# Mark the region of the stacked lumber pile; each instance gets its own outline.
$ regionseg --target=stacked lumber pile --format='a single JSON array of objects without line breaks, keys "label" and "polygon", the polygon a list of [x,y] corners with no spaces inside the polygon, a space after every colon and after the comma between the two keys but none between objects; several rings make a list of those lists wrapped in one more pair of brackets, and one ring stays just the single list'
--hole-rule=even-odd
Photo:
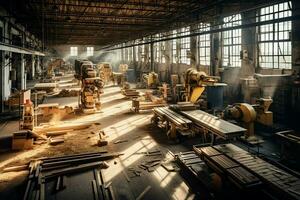
[{"label": "stacked lumber pile", "polygon": [[28,167],[29,171],[28,181],[23,199],[74,199],[75,196],[78,199],[98,199],[111,200],[115,199],[113,189],[110,183],[105,183],[102,170],[109,167],[105,161],[121,156],[117,153],[97,152],[85,153],[63,156],[40,159],[41,160],[34,160],[30,162]]},{"label": "stacked lumber pile", "polygon": [[131,110],[137,113],[141,110],[150,110],[156,107],[162,107],[167,105],[166,101],[163,98],[155,96],[150,92],[146,92],[144,96],[138,98],[132,99],[132,106]]}]

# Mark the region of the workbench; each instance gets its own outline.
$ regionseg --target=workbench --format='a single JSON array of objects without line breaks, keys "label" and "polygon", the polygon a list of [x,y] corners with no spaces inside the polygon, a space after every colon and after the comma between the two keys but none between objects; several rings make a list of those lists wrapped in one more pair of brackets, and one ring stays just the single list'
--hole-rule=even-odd
[{"label": "workbench", "polygon": [[167,124],[166,123],[167,134],[170,139],[175,139],[177,136],[177,132],[178,130],[181,134],[186,135],[192,134],[191,129],[192,121],[168,108],[169,107],[157,107],[153,109],[153,111],[154,115],[151,120],[153,123],[157,124],[160,122],[162,125],[165,121]]},{"label": "workbench", "polygon": [[180,113],[184,116],[189,119],[198,126],[209,131],[215,135],[225,139],[231,139],[235,137],[243,135],[246,130],[246,129],[243,128],[229,122],[221,119],[215,116],[203,111],[199,110],[193,110],[189,111],[180,111]]}]

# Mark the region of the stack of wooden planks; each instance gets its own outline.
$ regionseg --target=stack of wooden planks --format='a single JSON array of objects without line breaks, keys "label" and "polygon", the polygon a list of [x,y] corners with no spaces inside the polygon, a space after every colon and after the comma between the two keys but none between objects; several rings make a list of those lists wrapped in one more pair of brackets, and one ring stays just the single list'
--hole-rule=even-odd
[{"label": "stack of wooden planks", "polygon": [[148,101],[141,101],[135,98],[136,99],[132,99],[132,106],[131,110],[137,113],[141,110],[150,110],[156,107],[162,107],[167,105],[167,103],[165,102],[156,103],[151,101],[152,102]]},{"label": "stack of wooden planks", "polygon": [[29,167],[29,176],[23,200],[32,199],[98,199],[111,200],[115,199],[113,190],[111,184],[105,182],[101,170],[109,167],[105,161],[119,156],[121,154],[102,152],[96,152],[92,153],[85,153],[41,159],[30,162]]},{"label": "stack of wooden planks", "polygon": [[193,150],[202,157],[208,164],[210,166],[220,174],[224,174],[240,185],[244,185],[248,187],[257,185],[261,183],[265,185],[264,187],[267,191],[278,199],[300,199],[300,181],[299,176],[288,171],[282,169],[258,157],[253,155],[246,151],[232,144],[225,144],[223,145],[218,145],[211,147],[204,147],[198,148],[196,145]]}]

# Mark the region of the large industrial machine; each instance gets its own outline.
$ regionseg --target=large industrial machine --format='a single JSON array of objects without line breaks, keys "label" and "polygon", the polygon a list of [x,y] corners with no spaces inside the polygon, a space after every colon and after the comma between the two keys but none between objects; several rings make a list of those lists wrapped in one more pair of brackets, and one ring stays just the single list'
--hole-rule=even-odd
[{"label": "large industrial machine", "polygon": [[104,84],[108,84],[111,79],[112,75],[113,75],[113,71],[111,66],[110,63],[104,62],[97,64],[97,69],[101,78],[103,79],[104,83]]},{"label": "large industrial machine", "polygon": [[21,125],[21,129],[26,130],[33,130],[34,124],[34,112],[33,103],[28,99],[27,98],[26,102],[23,107],[22,121]]},{"label": "large industrial machine", "polygon": [[81,81],[81,89],[79,97],[79,106],[81,110],[85,113],[93,113],[97,110],[100,110],[101,107],[100,96],[103,92],[103,88],[104,84],[102,79],[97,75],[97,71],[94,68],[94,66],[92,62],[87,60],[76,60],[75,63],[76,78]]},{"label": "large industrial machine", "polygon": [[189,68],[186,72],[184,76],[185,80],[184,89],[185,87],[185,97],[186,101],[193,102],[191,103],[196,103],[199,99],[201,95],[204,91],[205,90],[205,86],[212,85],[216,83],[220,80],[220,77],[214,76],[210,76],[205,73],[206,72],[201,71],[197,71],[197,70],[193,68]]},{"label": "large industrial machine", "polygon": [[60,59],[56,59],[51,61],[50,62],[47,67],[46,78],[47,79],[51,79],[49,80],[53,79],[54,75],[55,77],[55,69],[62,67],[63,64],[65,63],[63,59],[59,58]]},{"label": "large industrial machine", "polygon": [[147,74],[146,73],[142,75],[143,84],[144,82],[146,86],[148,88],[157,88],[157,87],[159,83],[158,74],[154,72],[149,72],[151,73]]},{"label": "large industrial machine", "polygon": [[273,123],[273,114],[272,112],[268,110],[272,102],[272,98],[261,98],[256,100],[256,104],[252,105],[251,105],[247,103],[237,103],[229,106],[225,109],[224,114],[224,118],[227,119],[233,119],[239,122],[247,129],[246,134],[243,138],[248,142],[252,144],[255,144],[263,142],[263,141],[257,138],[254,133],[254,123],[256,122],[267,126],[271,126]]}]

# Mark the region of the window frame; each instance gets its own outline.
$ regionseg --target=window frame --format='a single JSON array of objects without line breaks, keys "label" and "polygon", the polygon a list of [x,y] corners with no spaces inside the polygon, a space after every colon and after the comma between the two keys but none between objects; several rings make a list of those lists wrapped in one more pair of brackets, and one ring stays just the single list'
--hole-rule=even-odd
[{"label": "window frame", "polygon": [[[223,66],[234,67],[241,67],[240,52],[242,49],[242,29],[233,29],[231,30],[222,31],[221,33],[222,43],[222,60]],[[241,14],[235,14],[233,15],[224,17],[223,20],[223,28],[233,27],[238,26],[242,24],[242,18]],[[225,60],[227,60],[226,66],[225,64]]]},{"label": "window frame", "polygon": [[78,55],[78,47],[76,46],[71,46],[70,49],[70,56],[75,57],[79,56]]},{"label": "window frame", "polygon": [[[286,21],[284,22],[277,22],[269,23],[264,25],[258,26],[257,30],[258,34],[257,47],[257,60],[258,66],[264,69],[292,69],[292,41],[290,37],[290,34],[292,30],[292,21]],[[257,22],[266,21],[274,19],[278,19],[286,17],[292,16],[292,10],[291,12],[292,5],[292,1],[284,2],[278,4],[274,4],[260,9],[257,14]]]}]

